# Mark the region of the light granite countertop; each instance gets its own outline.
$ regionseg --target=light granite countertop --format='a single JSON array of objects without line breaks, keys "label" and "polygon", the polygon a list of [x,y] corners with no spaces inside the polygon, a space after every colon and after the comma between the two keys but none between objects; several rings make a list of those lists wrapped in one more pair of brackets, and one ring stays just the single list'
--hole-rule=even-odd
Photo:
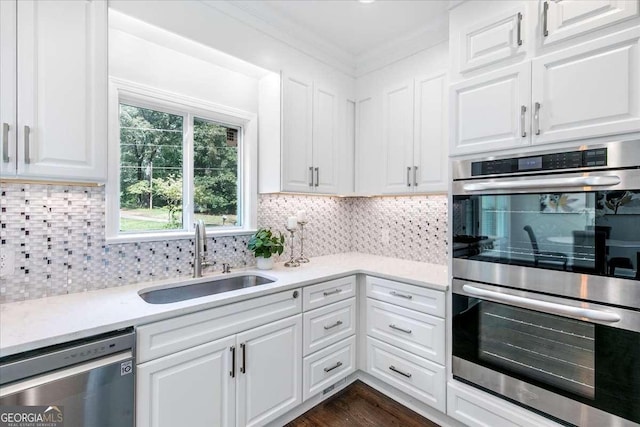
[{"label": "light granite countertop", "polygon": [[4,304],[0,305],[0,357],[131,326],[136,326],[193,312],[207,309],[353,274],[367,274],[379,277],[398,280],[408,283],[443,291],[447,290],[447,270],[445,266],[358,253],[346,253],[312,258],[310,263],[294,268],[285,268],[282,263],[276,264],[273,270],[237,269],[229,276],[251,272],[274,279],[274,283],[217,294],[169,304],[148,304],[139,297],[139,291],[205,281],[222,276],[219,272],[199,279],[175,279],[124,286],[86,292]]}]

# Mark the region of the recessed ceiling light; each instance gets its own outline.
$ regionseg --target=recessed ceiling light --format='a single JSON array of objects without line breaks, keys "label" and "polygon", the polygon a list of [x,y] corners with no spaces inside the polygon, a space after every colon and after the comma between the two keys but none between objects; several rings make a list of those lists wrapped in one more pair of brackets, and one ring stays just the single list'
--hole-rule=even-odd
[{"label": "recessed ceiling light", "polygon": [[374,0],[358,0],[359,2],[363,4],[368,4],[373,3],[376,1]]}]

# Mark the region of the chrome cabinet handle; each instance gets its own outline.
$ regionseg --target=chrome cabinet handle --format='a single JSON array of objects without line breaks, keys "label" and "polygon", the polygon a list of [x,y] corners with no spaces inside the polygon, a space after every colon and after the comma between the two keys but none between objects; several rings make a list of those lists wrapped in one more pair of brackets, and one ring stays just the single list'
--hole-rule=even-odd
[{"label": "chrome cabinet handle", "polygon": [[413,333],[412,332],[412,330],[408,329],[406,329],[399,327],[394,324],[390,324],[389,327],[390,328],[399,331],[409,334]]},{"label": "chrome cabinet handle", "polygon": [[329,330],[339,326],[343,324],[343,323],[340,319],[333,324],[329,326],[324,326],[325,331],[326,330]]},{"label": "chrome cabinet handle", "polygon": [[546,178],[506,181],[500,181],[464,184],[462,188],[466,191],[501,190],[506,189],[534,189],[538,188],[575,187],[580,188],[586,186],[593,186],[602,187],[618,185],[621,181],[621,178],[617,176],[579,176],[581,177],[561,178]]},{"label": "chrome cabinet handle", "polygon": [[391,291],[390,294],[390,295],[407,299],[411,300],[412,299],[412,295],[402,294],[395,291]]},{"label": "chrome cabinet handle", "polygon": [[406,377],[407,378],[411,378],[412,376],[412,374],[411,373],[407,373],[400,370],[396,368],[392,365],[388,367],[390,370],[402,375]]},{"label": "chrome cabinet handle", "polygon": [[9,130],[10,128],[8,123],[3,123],[2,126],[2,139],[3,137],[2,148],[3,152],[2,153],[3,158],[3,162],[8,163],[10,162],[10,158],[8,154],[8,136]]},{"label": "chrome cabinet handle", "polygon": [[30,163],[30,127],[25,125],[24,128],[24,157],[25,155],[24,161],[25,165]]},{"label": "chrome cabinet handle", "polygon": [[526,106],[522,105],[521,108],[520,121],[521,133],[521,137],[526,137],[527,135],[525,127],[525,120]]},{"label": "chrome cabinet handle", "polygon": [[335,290],[327,292],[324,292],[323,294],[325,297],[342,292],[343,291],[339,288],[336,288]]},{"label": "chrome cabinet handle", "polygon": [[309,185],[311,187],[313,187],[313,167],[309,167],[310,176]]},{"label": "chrome cabinet handle", "polygon": [[233,378],[235,378],[236,365],[236,350],[235,346],[231,346],[233,347],[230,347],[232,362],[232,368],[230,372],[230,376]]},{"label": "chrome cabinet handle", "polygon": [[539,136],[541,132],[540,128],[539,113],[541,107],[541,103],[536,102],[534,106],[534,124],[535,134]]},{"label": "chrome cabinet handle", "polygon": [[413,179],[413,185],[417,187],[418,186],[417,177],[417,173],[418,167],[416,166],[414,166]]},{"label": "chrome cabinet handle", "polygon": [[548,1],[545,1],[543,5],[543,36],[546,37],[548,36],[548,13],[549,5]]},{"label": "chrome cabinet handle", "polygon": [[316,167],[315,170],[315,187],[318,187],[319,185],[319,167]]},{"label": "chrome cabinet handle", "polygon": [[409,165],[407,168],[407,173],[406,178],[407,186],[410,187],[411,185],[410,178],[411,168]]},{"label": "chrome cabinet handle", "polygon": [[334,366],[326,368],[324,368],[324,372],[327,373],[342,366],[342,362],[338,361]]},{"label": "chrome cabinet handle", "polygon": [[488,298],[497,301],[547,313],[567,316],[575,318],[585,318],[589,320],[613,323],[620,321],[621,319],[619,315],[615,313],[604,311],[571,306],[507,294],[497,292],[479,288],[469,284],[465,284],[462,288],[464,292],[474,296]]},{"label": "chrome cabinet handle", "polygon": [[242,365],[240,368],[240,372],[244,374],[246,373],[246,344],[241,342],[240,347],[242,351]]},{"label": "chrome cabinet handle", "polygon": [[521,37],[522,17],[522,13],[518,13],[517,18],[517,42],[518,46],[521,46],[523,44],[522,35]]}]

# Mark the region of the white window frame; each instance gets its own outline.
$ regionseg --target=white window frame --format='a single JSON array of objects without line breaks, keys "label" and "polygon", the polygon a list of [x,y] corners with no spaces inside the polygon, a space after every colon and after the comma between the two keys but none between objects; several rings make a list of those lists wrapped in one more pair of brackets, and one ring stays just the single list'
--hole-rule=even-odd
[{"label": "white window frame", "polygon": [[166,91],[116,78],[111,78],[109,85],[109,122],[108,175],[106,187],[106,243],[116,243],[181,239],[193,237],[194,227],[193,175],[189,173],[183,178],[183,229],[162,231],[121,233],[119,229],[120,201],[120,128],[119,107],[120,103],[130,104],[138,107],[154,109],[183,117],[183,169],[193,172],[193,117],[232,126],[240,130],[238,139],[239,155],[238,176],[239,184],[238,215],[241,220],[241,226],[207,227],[207,235],[218,236],[251,234],[256,231],[257,211],[257,114]]}]

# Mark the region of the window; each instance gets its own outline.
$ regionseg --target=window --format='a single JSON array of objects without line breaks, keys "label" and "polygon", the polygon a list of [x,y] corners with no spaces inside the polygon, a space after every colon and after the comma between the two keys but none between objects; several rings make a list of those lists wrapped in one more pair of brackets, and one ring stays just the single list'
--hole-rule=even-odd
[{"label": "window", "polygon": [[252,117],[235,116],[225,111],[215,111],[225,107],[206,105],[212,109],[203,109],[203,105],[193,106],[176,99],[166,99],[119,93],[117,105],[117,161],[113,161],[117,166],[117,185],[110,179],[108,194],[112,197],[107,223],[107,236],[111,238],[166,238],[172,235],[182,237],[193,230],[193,221],[202,219],[209,229],[232,232],[249,231],[253,216],[247,205],[255,204],[255,197],[248,197],[247,193],[254,187],[249,182],[256,174],[248,173],[249,181],[245,176],[245,128],[255,125]]}]

